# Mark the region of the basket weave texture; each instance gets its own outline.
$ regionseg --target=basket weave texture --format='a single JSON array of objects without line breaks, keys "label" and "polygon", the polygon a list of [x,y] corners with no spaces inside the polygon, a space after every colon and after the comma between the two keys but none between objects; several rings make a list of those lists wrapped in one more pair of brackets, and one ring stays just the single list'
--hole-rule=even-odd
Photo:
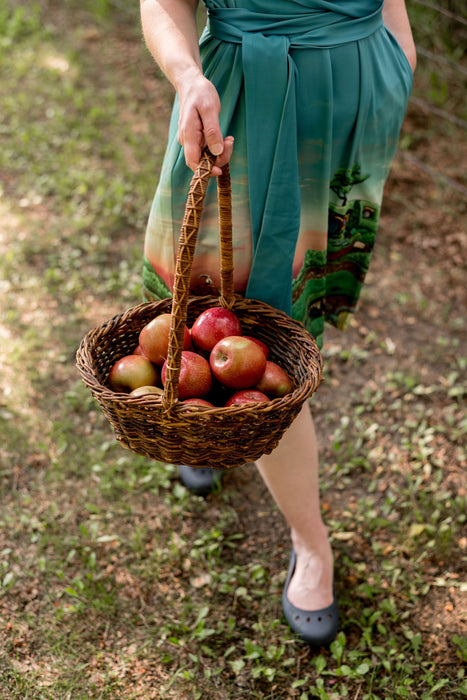
[{"label": "basket weave texture", "polygon": [[[189,288],[194,252],[201,219],[203,203],[214,159],[206,150],[191,182],[180,236],[172,298],[137,305],[90,331],[82,340],[76,355],[76,365],[83,381],[98,402],[121,444],[134,452],[160,461],[197,467],[229,468],[253,461],[273,450],[306,401],[319,386],[323,359],[315,342],[302,324],[261,301],[246,299],[234,293],[233,273],[231,195],[228,165],[218,178],[221,296],[191,297]],[[232,309],[240,320],[243,333],[257,338],[268,345],[270,352],[269,358],[284,368],[292,380],[292,393],[266,403],[214,408],[194,408],[178,401],[178,384],[185,323],[190,327],[198,315],[214,305]],[[166,381],[163,395],[132,396],[111,391],[106,383],[111,369],[118,359],[134,352],[141,329],[155,317],[164,313],[171,313],[171,322]]]}]

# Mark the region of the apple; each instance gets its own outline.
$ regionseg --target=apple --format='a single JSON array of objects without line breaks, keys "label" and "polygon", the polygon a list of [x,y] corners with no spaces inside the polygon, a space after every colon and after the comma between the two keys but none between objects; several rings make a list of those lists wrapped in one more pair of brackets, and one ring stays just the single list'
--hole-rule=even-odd
[{"label": "apple", "polygon": [[195,408],[200,407],[215,408],[214,404],[204,399],[197,397],[186,399],[180,402],[181,404],[185,405],[189,405]]},{"label": "apple", "polygon": [[[157,365],[162,365],[167,358],[171,323],[171,314],[165,313],[156,317],[143,327],[139,335],[139,345],[143,354],[152,362]],[[187,326],[185,327],[184,334],[183,349],[188,350],[191,345],[190,332]]]},{"label": "apple", "polygon": [[235,406],[250,403],[264,402],[268,402],[271,400],[265,394],[261,392],[254,389],[247,389],[239,391],[232,395],[230,399],[225,403],[225,407]]},{"label": "apple", "polygon": [[[180,401],[190,398],[198,398],[203,396],[210,391],[212,384],[212,376],[209,362],[199,354],[191,351],[182,351],[181,358],[178,388],[178,397]],[[167,363],[165,360],[161,372],[162,382],[165,386],[167,367]]]},{"label": "apple", "polygon": [[266,363],[266,367],[262,377],[255,386],[256,389],[264,393],[270,397],[275,398],[284,396],[292,391],[292,382],[289,376],[285,370],[277,364],[268,360]]},{"label": "apple", "polygon": [[145,356],[145,355],[140,345],[138,343],[138,346],[133,350],[133,354],[136,355],[138,355]]},{"label": "apple", "polygon": [[216,343],[224,337],[243,334],[240,321],[236,315],[231,310],[220,307],[211,307],[202,312],[196,319],[191,328],[191,336],[194,346],[198,349],[205,352],[210,352]]},{"label": "apple", "polygon": [[215,345],[210,354],[209,359],[212,372],[215,377],[220,383],[229,388],[239,390],[254,387],[264,373],[266,362],[264,351],[251,339],[236,335],[224,338]]},{"label": "apple", "polygon": [[164,391],[161,387],[146,385],[147,386],[142,386],[135,389],[129,394],[132,396],[141,396],[151,394],[159,395],[163,395]]},{"label": "apple", "polygon": [[114,391],[128,393],[141,386],[154,385],[158,384],[160,380],[159,370],[145,357],[133,354],[125,356],[116,362],[111,369],[108,380],[110,388]]},{"label": "apple", "polygon": [[269,349],[267,345],[262,341],[257,338],[250,336],[243,336],[252,340],[259,345],[259,346],[263,351],[267,360],[269,353]]}]

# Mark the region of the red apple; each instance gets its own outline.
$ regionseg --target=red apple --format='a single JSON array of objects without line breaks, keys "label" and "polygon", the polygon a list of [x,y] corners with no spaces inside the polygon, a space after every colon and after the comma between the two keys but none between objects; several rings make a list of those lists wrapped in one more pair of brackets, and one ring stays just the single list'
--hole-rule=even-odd
[{"label": "red apple", "polygon": [[138,355],[145,356],[143,351],[140,345],[138,343],[138,346],[133,350],[133,354],[136,355]]},{"label": "red apple", "polygon": [[114,391],[127,393],[139,387],[149,385],[155,385],[159,383],[160,377],[158,369],[145,357],[137,355],[127,355],[116,362],[111,369],[108,380],[110,388]]},{"label": "red apple", "polygon": [[225,408],[226,407],[241,405],[249,403],[268,402],[271,400],[263,393],[254,389],[247,389],[235,393],[225,404]]},{"label": "red apple", "polygon": [[161,388],[156,386],[146,385],[147,386],[142,386],[135,389],[131,392],[130,396],[141,396],[150,394],[154,395],[158,395],[160,396],[164,394],[164,390]]},{"label": "red apple", "polygon": [[[178,389],[178,399],[182,400],[194,397],[202,397],[210,391],[212,384],[212,375],[208,361],[200,355],[191,351],[182,351],[180,369]],[[162,381],[165,387],[166,375],[166,368],[167,364],[168,363],[164,362],[161,373]]]},{"label": "red apple", "polygon": [[269,349],[267,345],[262,341],[257,338],[255,338],[251,336],[243,336],[252,340],[259,345],[263,351],[267,360],[269,353]]},{"label": "red apple", "polygon": [[266,363],[266,367],[262,377],[255,386],[255,388],[272,398],[280,397],[284,396],[292,391],[292,382],[289,376],[285,370],[277,364],[268,360]]},{"label": "red apple", "polygon": [[220,307],[211,307],[202,312],[197,318],[193,324],[191,330],[191,336],[194,346],[198,349],[205,352],[210,352],[216,343],[224,337],[242,334],[241,324],[238,318],[231,310]]},{"label": "red apple", "polygon": [[180,402],[180,403],[184,405],[188,405],[192,406],[194,411],[198,407],[215,408],[214,404],[204,399],[196,397],[186,399]]},{"label": "red apple", "polygon": [[[139,335],[139,345],[143,354],[155,364],[162,365],[166,359],[168,352],[169,336],[171,324],[171,314],[165,313],[156,317],[144,326]],[[190,333],[189,329],[185,326],[183,348],[186,351],[191,345]]]},{"label": "red apple", "polygon": [[240,336],[229,336],[217,342],[210,354],[210,365],[215,378],[226,387],[238,390],[254,387],[264,372],[266,364],[266,358],[260,347],[253,340]]}]

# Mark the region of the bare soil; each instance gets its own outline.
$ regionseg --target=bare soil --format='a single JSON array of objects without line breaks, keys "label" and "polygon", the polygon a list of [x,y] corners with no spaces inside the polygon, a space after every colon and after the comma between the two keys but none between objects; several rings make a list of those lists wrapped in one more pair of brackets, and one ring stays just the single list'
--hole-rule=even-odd
[{"label": "bare soil", "polygon": [[[387,185],[376,249],[356,318],[345,335],[329,327],[325,334],[325,378],[311,403],[319,437],[322,464],[323,510],[333,535],[338,590],[346,604],[342,614],[348,649],[360,642],[358,619],[363,603],[352,591],[365,580],[376,587],[389,585],[379,569],[386,559],[397,563],[392,590],[413,630],[422,633],[426,654],[442,675],[455,678],[460,666],[451,642],[454,635],[467,635],[466,590],[459,585],[466,577],[467,531],[459,526],[445,548],[440,545],[423,553],[424,544],[416,545],[417,527],[429,520],[435,499],[424,506],[420,495],[440,493],[445,511],[466,495],[465,434],[453,431],[465,415],[465,395],[453,391],[465,385],[467,346],[465,315],[467,295],[465,259],[467,253],[465,164],[467,160],[466,134],[409,104],[401,141],[410,140],[408,152],[460,186],[456,187],[407,159],[405,149],[398,152]],[[148,151],[154,134],[150,113],[156,116],[161,139],[170,113],[171,91],[152,65],[139,37],[122,25],[109,36],[89,22],[83,34],[82,45],[97,94],[110,70],[126,86],[129,98],[138,106],[139,118],[133,127],[148,136]],[[31,397],[21,410],[30,420],[30,441],[18,442],[17,452],[1,455],[9,471],[3,494],[8,509],[18,494],[45,478],[48,462],[43,450],[36,448],[46,424],[44,413],[47,393],[55,391],[58,381],[69,387],[77,380],[72,356],[49,372],[47,357],[64,340],[47,333],[38,354],[38,373],[44,367],[42,395],[35,379],[29,380],[20,366],[0,362],[5,387]],[[238,517],[234,528],[245,536],[234,551],[237,563],[260,561],[265,550],[269,573],[286,569],[290,547],[287,529],[252,464],[227,472],[223,486]],[[61,218],[51,197],[20,206],[21,190],[15,170],[0,172],[6,206],[1,203],[3,255],[10,244]],[[35,668],[40,643],[21,611],[40,616],[43,584],[38,573],[29,588],[0,599],[0,613],[17,632],[15,654],[22,673]],[[67,330],[56,318],[65,312],[59,299],[45,293],[36,307],[26,288],[23,299],[19,293],[9,299],[3,310],[14,309],[21,330],[31,323],[66,334]],[[123,690],[141,688],[139,698],[161,697],[153,687],[170,679],[170,670],[151,656],[144,660],[135,658],[121,680]],[[80,331],[84,331],[122,311],[118,297],[95,290],[82,296]],[[188,536],[220,517],[223,496],[212,494],[204,510],[193,509],[178,523],[180,536]],[[139,589],[147,611],[150,602],[146,584],[134,580],[115,554],[114,565],[120,588],[131,609],[136,608]],[[138,505],[142,520],[155,524],[171,521],[171,503],[153,494],[144,493]],[[153,603],[166,590],[187,591],[191,575],[183,567],[160,569]],[[49,488],[61,513],[68,509],[78,523],[84,511],[74,500],[73,488],[80,484],[77,474],[68,493],[57,493],[45,481],[40,489],[45,510]],[[125,257],[125,250],[144,236],[141,230],[118,231],[112,244],[116,267]],[[371,488],[373,502],[390,525],[378,527],[371,512],[364,518],[361,507]],[[262,613],[253,607],[238,606],[239,624],[247,628]],[[41,279],[45,261],[38,256],[29,261],[29,274]],[[14,336],[5,316],[0,325],[1,342],[9,343]],[[258,697],[299,697],[284,687]],[[82,419],[73,426],[78,434],[89,434],[93,428]],[[31,542],[17,540],[27,560],[32,560]],[[106,635],[113,635],[107,628],[101,642],[102,655],[111,656]],[[426,594],[410,590],[410,581],[428,586]],[[66,29],[67,17],[58,13],[53,23]],[[0,548],[12,546],[8,533],[3,532]],[[133,75],[136,64],[141,78],[136,89]],[[399,521],[402,530],[396,538],[392,529]],[[121,119],[134,119],[134,109],[127,116],[122,108]],[[436,698],[452,698],[452,693],[440,691]],[[402,636],[403,622],[399,618],[394,624]],[[208,588],[200,588],[206,600],[212,596]],[[212,697],[227,697],[213,687]],[[410,511],[419,513],[420,519],[411,521]],[[398,590],[398,576],[406,583]],[[278,586],[277,617],[281,605]],[[51,439],[51,450],[61,450]]]}]

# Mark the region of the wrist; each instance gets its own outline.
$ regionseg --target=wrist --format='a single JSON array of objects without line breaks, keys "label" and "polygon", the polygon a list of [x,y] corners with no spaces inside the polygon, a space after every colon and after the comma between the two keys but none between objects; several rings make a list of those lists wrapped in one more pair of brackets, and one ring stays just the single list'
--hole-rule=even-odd
[{"label": "wrist", "polygon": [[178,95],[184,94],[187,90],[192,88],[193,84],[204,78],[201,66],[194,62],[181,66],[179,66],[173,70],[171,82]]}]

